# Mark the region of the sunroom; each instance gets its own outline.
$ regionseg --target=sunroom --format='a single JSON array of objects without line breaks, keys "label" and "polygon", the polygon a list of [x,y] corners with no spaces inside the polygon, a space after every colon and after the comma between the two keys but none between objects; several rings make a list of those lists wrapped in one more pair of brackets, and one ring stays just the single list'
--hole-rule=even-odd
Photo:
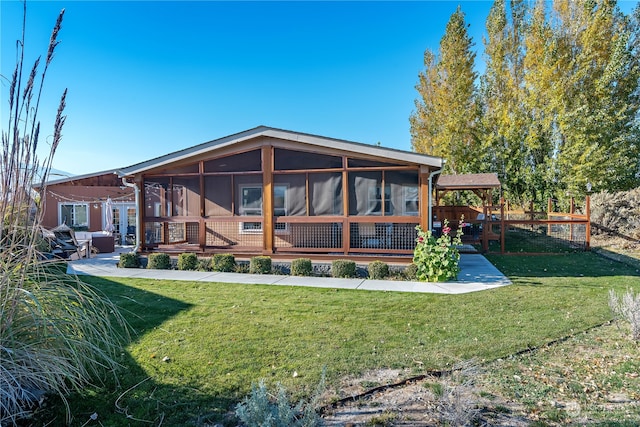
[{"label": "sunroom", "polygon": [[259,127],[122,169],[119,174],[138,187],[138,246],[142,251],[266,254],[270,255],[305,254],[344,256],[359,254],[412,254],[415,242],[417,225],[428,227],[428,205],[433,175],[442,168],[443,159],[414,153],[265,127]]}]

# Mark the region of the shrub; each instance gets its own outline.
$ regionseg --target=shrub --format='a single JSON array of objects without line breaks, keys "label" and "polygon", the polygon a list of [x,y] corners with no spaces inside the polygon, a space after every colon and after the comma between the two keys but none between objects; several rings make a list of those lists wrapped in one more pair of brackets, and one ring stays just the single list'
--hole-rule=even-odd
[{"label": "shrub", "polygon": [[389,267],[387,263],[377,260],[370,263],[367,268],[370,279],[384,279],[388,277],[390,272],[389,271]]},{"label": "shrub", "polygon": [[313,269],[311,260],[307,258],[300,258],[294,259],[291,263],[291,275],[296,276],[311,276],[313,273]]},{"label": "shrub", "polygon": [[119,268],[140,268],[140,258],[138,253],[131,252],[129,253],[124,253],[120,254],[120,257],[118,265]]},{"label": "shrub", "polygon": [[212,259],[212,267],[214,271],[223,272],[232,272],[236,271],[236,263],[235,258],[233,254],[215,254]]},{"label": "shrub", "polygon": [[421,281],[440,282],[451,280],[455,280],[460,270],[459,265],[460,255],[457,246],[461,245],[462,227],[462,217],[457,233],[452,237],[451,230],[446,219],[444,225],[441,236],[437,239],[432,235],[431,231],[424,232],[420,226],[416,226],[418,235],[414,252],[413,262],[417,267],[416,278]]},{"label": "shrub", "polygon": [[249,273],[250,268],[249,263],[245,262],[239,262],[235,267],[234,272],[244,274]]},{"label": "shrub", "polygon": [[178,270],[196,270],[198,266],[198,256],[194,253],[181,253],[178,258],[177,265]]},{"label": "shrub", "polygon": [[268,256],[257,256],[250,259],[249,273],[253,274],[270,274],[272,269],[272,259]]},{"label": "shrub", "polygon": [[198,263],[197,270],[200,271],[212,271],[212,263],[210,259],[204,259],[200,258],[198,259]]},{"label": "shrub", "polygon": [[322,419],[316,411],[320,398],[324,389],[325,376],[324,370],[321,380],[314,394],[308,402],[301,400],[294,407],[285,389],[279,382],[277,386],[277,391],[275,395],[269,392],[263,379],[257,385],[252,383],[252,392],[241,403],[237,405],[235,413],[245,427],[260,427],[264,426],[279,427],[313,427],[322,425]]},{"label": "shrub", "polygon": [[171,269],[171,260],[169,255],[165,253],[153,253],[148,256],[148,260],[147,269],[159,269],[166,270]]},{"label": "shrub", "polygon": [[609,305],[614,315],[627,321],[628,321],[631,327],[632,339],[640,342],[640,293],[634,295],[633,291],[629,290],[620,298],[613,290],[609,290]]},{"label": "shrub", "polygon": [[456,426],[467,426],[476,425],[475,423],[480,414],[480,410],[475,400],[476,392],[474,385],[475,378],[478,374],[478,369],[472,360],[468,362],[463,362],[462,366],[456,366],[449,375],[444,376],[441,383],[441,394],[438,395],[438,399],[436,407],[436,415],[440,422],[439,425]]},{"label": "shrub", "polygon": [[403,275],[406,280],[412,281],[417,280],[417,268],[416,264],[412,263],[410,263],[410,264],[406,266],[403,272]]},{"label": "shrub", "polygon": [[640,239],[640,187],[632,190],[610,193],[605,191],[595,194],[591,197],[591,222],[596,226],[592,229],[594,233],[602,232],[614,235],[618,234],[636,239]]},{"label": "shrub", "polygon": [[352,278],[356,277],[356,265],[354,261],[348,260],[333,260],[331,269],[332,277],[341,278]]}]

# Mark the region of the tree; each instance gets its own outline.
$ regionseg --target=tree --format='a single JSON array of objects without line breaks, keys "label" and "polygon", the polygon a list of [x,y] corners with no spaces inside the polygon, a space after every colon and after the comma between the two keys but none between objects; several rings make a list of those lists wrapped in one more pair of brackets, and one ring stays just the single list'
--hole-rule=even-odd
[{"label": "tree", "polygon": [[588,2],[574,2],[566,0],[557,0],[554,4],[558,22],[557,35],[563,50],[560,63],[566,71],[558,80],[555,98],[560,99],[557,120],[558,141],[557,148],[559,168],[563,171],[562,186],[572,195],[584,195],[588,181],[598,190],[627,190],[639,184],[638,161],[640,154],[638,126],[640,66],[637,45],[638,33],[637,10],[634,19],[621,14],[613,2],[605,0],[596,0]]},{"label": "tree", "polygon": [[486,23],[487,35],[485,41],[486,71],[482,78],[481,91],[484,107],[482,116],[483,130],[483,151],[489,156],[480,169],[497,173],[502,183],[503,195],[513,202],[522,202],[528,199],[532,189],[530,184],[532,165],[527,163],[526,134],[527,113],[524,107],[524,92],[523,88],[525,79],[523,42],[528,11],[525,3],[521,1],[512,1],[509,8],[504,0],[497,0],[492,7]]},{"label": "tree", "polygon": [[[468,89],[474,85],[468,73],[470,39],[465,43],[463,20],[459,11],[450,19],[437,56],[428,49],[425,53],[425,71],[421,73],[417,88],[421,96],[411,117],[412,143],[416,151],[428,152],[448,158],[448,172],[496,172],[502,183],[502,195],[512,203],[524,205],[533,200],[542,206],[550,196],[564,203],[569,196],[584,196],[589,182],[597,190],[624,190],[640,185],[640,130],[638,123],[640,108],[640,7],[629,17],[622,14],[613,0],[555,0],[551,3],[541,0],[532,5],[522,0],[495,0],[486,22],[487,35],[484,41],[485,70],[475,97]],[[466,113],[468,121],[461,119]]]},{"label": "tree", "polygon": [[446,171],[453,173],[463,173],[472,171],[477,157],[478,136],[477,131],[479,110],[476,84],[477,74],[474,70],[475,56],[472,39],[468,34],[463,12],[458,8],[451,16],[441,41],[438,55],[427,49],[424,55],[425,70],[419,74],[419,82],[416,87],[421,97],[415,101],[416,109],[410,117],[413,150],[447,158]]}]

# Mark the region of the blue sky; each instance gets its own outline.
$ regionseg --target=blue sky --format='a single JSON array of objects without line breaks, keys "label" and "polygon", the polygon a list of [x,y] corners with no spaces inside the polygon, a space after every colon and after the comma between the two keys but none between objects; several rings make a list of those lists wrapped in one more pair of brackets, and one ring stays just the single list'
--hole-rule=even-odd
[{"label": "blue sky", "polygon": [[[409,117],[414,108],[415,87],[426,47],[436,51],[449,17],[460,4],[477,48],[481,51],[485,20],[492,3],[487,1],[339,2],[310,2],[110,1],[30,1],[27,5],[27,27],[26,56],[29,67],[39,54],[45,54],[50,33],[61,8],[66,9],[58,50],[47,79],[40,115],[44,137],[50,134],[59,96],[68,87],[67,118],[60,147],[54,158],[53,167],[78,175],[125,166],[261,125],[401,149],[410,150]],[[0,75],[10,77],[15,63],[15,41],[21,33],[22,4],[18,1],[0,0],[1,55]],[[3,78],[1,89],[2,126],[5,130],[8,86]],[[621,2],[622,10],[630,10],[636,2]]]}]

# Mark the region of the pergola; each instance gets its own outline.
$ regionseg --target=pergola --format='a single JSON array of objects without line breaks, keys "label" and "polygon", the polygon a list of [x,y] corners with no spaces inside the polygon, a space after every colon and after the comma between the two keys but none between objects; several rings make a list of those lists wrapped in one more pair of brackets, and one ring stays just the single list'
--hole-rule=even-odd
[{"label": "pergola", "polygon": [[501,188],[501,184],[496,173],[479,173],[477,174],[441,175],[438,179],[435,187],[436,193],[436,205],[439,206],[441,197],[448,192],[455,191],[471,191],[479,197],[482,201],[485,207],[492,199],[492,190]]},{"label": "pergola", "polygon": [[[488,250],[488,240],[498,238],[492,231],[489,223],[492,219],[491,211],[492,207],[492,190],[501,188],[501,183],[495,173],[482,173],[478,174],[441,175],[435,186],[435,197],[434,212],[439,220],[448,219],[452,224],[463,216],[467,225],[471,230],[472,241],[477,241],[480,237],[484,251]],[[471,191],[482,200],[482,210],[468,206],[440,206],[441,199],[447,192]]]}]

